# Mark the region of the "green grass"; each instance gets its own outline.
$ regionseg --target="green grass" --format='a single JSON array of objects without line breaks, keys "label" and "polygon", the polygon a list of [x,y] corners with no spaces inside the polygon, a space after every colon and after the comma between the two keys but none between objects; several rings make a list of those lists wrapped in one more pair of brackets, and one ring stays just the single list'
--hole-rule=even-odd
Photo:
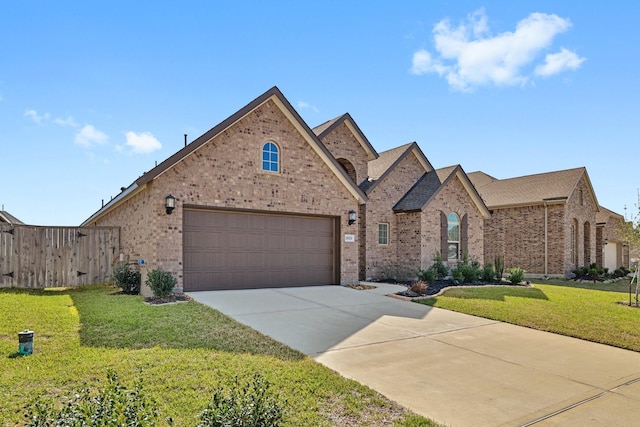
[{"label": "green grass", "polygon": [[[197,413],[203,410],[218,386],[228,383],[235,376],[250,378],[259,371],[287,403],[285,421],[287,426],[366,425],[428,426],[434,424],[405,410],[355,381],[347,380],[302,354],[234,321],[214,310],[194,302],[160,306],[145,305],[141,297],[111,294],[114,289],[103,285],[73,290],[31,290],[1,289],[0,297],[0,426],[14,425],[23,419],[23,407],[38,398],[59,402],[84,385],[100,388],[105,384],[107,368],[112,368],[125,384],[132,384],[136,376],[143,377],[146,391],[157,400],[162,420],[172,417],[176,426],[195,426]],[[17,332],[27,328],[35,331],[33,356],[17,355]]]},{"label": "green grass", "polygon": [[534,284],[533,288],[505,287],[483,287],[451,289],[436,298],[421,300],[420,303],[541,330],[579,338],[640,352],[640,329],[638,325],[640,318],[640,309],[619,304],[619,302],[628,302],[629,282],[625,280],[610,284],[564,281],[557,280],[550,284]]}]

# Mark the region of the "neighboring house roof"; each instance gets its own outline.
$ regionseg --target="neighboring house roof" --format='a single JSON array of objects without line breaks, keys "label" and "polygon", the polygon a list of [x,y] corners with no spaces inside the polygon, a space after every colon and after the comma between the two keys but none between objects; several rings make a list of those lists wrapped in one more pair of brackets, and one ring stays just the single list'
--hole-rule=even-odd
[{"label": "neighboring house roof", "polygon": [[379,157],[377,152],[370,143],[364,134],[360,129],[349,113],[346,113],[340,116],[315,127],[312,129],[316,136],[321,140],[327,135],[332,132],[335,128],[344,123],[354,136],[367,154],[368,160],[373,160]]},{"label": "neighboring house roof", "polygon": [[140,191],[151,181],[164,173],[185,158],[191,155],[212,139],[225,131],[268,101],[273,101],[312,148],[359,203],[365,203],[367,198],[364,192],[356,185],[352,181],[343,169],[284,96],[278,88],[274,86],[242,108],[152,169],[144,174],[85,221],[82,225],[89,224],[117,205]]},{"label": "neighboring house roof", "polygon": [[472,173],[469,177],[482,197],[486,205],[490,208],[531,205],[551,201],[566,201],[573,193],[582,177],[585,176],[592,197],[597,207],[597,200],[585,167],[530,175],[507,179],[488,179],[489,175],[480,172]]},{"label": "neighboring house roof", "polygon": [[600,211],[596,213],[596,222],[599,224],[603,224],[608,222],[611,217],[624,221],[624,219],[623,215],[617,213],[606,208],[602,206],[599,206]]},{"label": "neighboring house roof", "polygon": [[456,165],[429,172],[422,176],[419,180],[393,208],[394,211],[399,212],[421,211],[427,207],[437,194],[445,188],[454,177],[458,177],[463,186],[478,209],[485,218],[490,218],[490,213],[487,207],[473,185],[460,165]]},{"label": "neighboring house roof", "polygon": [[473,183],[477,187],[481,187],[492,182],[497,180],[497,179],[481,171],[476,171],[467,174],[469,178]]},{"label": "neighboring house roof", "polygon": [[368,179],[360,184],[360,188],[367,194],[371,192],[375,186],[391,173],[391,172],[404,158],[413,153],[422,165],[426,173],[435,170],[415,141],[381,153],[377,159],[368,162]]},{"label": "neighboring house roof", "polygon": [[9,212],[3,210],[1,211],[0,212],[0,223],[5,222],[3,223],[7,223],[11,225],[24,225],[24,223],[9,213]]}]

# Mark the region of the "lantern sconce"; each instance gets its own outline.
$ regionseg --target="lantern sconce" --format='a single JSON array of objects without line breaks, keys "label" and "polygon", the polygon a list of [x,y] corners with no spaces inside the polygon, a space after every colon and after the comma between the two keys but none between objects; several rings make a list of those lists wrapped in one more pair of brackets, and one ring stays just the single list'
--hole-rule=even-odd
[{"label": "lantern sconce", "polygon": [[356,221],[357,215],[355,211],[354,210],[350,210],[348,214],[348,224],[351,225],[355,223]]},{"label": "lantern sconce", "polygon": [[608,238],[605,238],[604,241],[604,245],[607,245],[608,243]]},{"label": "lantern sconce", "polygon": [[176,206],[176,201],[175,197],[170,194],[169,195],[165,197],[165,202],[166,214],[170,215],[175,208]]}]

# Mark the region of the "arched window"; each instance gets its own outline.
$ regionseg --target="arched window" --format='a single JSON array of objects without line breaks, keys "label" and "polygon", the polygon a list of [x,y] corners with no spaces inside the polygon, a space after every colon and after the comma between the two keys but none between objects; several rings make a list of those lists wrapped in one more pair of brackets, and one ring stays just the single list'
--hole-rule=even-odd
[{"label": "arched window", "polygon": [[279,151],[278,146],[272,142],[268,142],[263,145],[262,152],[262,170],[272,172],[280,172],[279,159]]},{"label": "arched window", "polygon": [[455,213],[450,213],[447,218],[447,225],[448,247],[448,260],[459,260],[460,256],[460,220],[459,216]]}]

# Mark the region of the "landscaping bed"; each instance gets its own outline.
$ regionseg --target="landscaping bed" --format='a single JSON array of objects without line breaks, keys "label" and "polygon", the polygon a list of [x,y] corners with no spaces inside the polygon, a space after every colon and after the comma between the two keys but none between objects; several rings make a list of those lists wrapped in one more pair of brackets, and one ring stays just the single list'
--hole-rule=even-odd
[{"label": "landscaping bed", "polygon": [[447,289],[452,288],[474,287],[485,286],[520,286],[524,287],[529,286],[529,282],[524,282],[518,285],[515,285],[508,281],[480,282],[457,284],[445,279],[446,280],[437,280],[427,286],[426,291],[419,293],[411,290],[415,282],[398,283],[407,287],[407,290],[398,292],[395,295],[408,298],[412,298],[431,297],[439,295]]}]

